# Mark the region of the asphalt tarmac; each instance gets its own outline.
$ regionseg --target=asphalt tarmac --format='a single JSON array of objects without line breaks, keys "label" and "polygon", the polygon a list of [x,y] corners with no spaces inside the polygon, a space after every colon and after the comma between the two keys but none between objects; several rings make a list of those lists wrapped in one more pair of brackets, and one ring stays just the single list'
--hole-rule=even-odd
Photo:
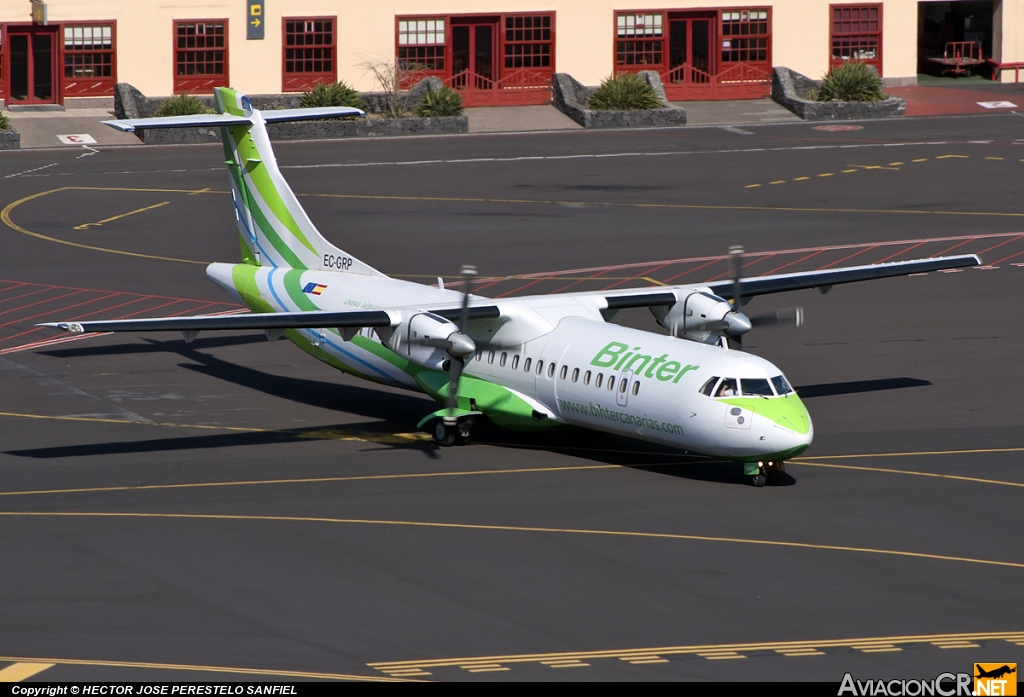
[{"label": "asphalt tarmac", "polygon": [[[1024,662],[1024,538],[1019,510],[1024,490],[1024,431],[1021,291],[1024,286],[1024,120],[1007,115],[862,122],[858,130],[818,130],[806,123],[723,128],[491,135],[279,144],[276,149],[285,175],[327,238],[385,272],[429,283],[474,262],[483,276],[474,290],[487,296],[720,279],[728,246],[742,243],[750,275],[963,253],[980,253],[986,267],[754,299],[750,312],[801,304],[805,326],[754,329],[743,347],[780,365],[806,401],[815,424],[816,442],[777,485],[757,490],[735,466],[584,431],[528,436],[480,425],[470,446],[438,450],[414,430],[433,402],[340,375],[285,342],[268,343],[261,333],[203,334],[190,345],[173,335],[102,336],[70,341],[33,325],[41,321],[234,311],[237,307],[204,278],[203,263],[239,258],[221,148],[211,146],[42,150],[0,153],[0,549],[0,675],[35,680],[241,680],[379,678],[445,680],[822,680],[935,677],[940,672],[970,672],[973,662]],[[647,311],[622,311],[615,321],[657,330]]]}]

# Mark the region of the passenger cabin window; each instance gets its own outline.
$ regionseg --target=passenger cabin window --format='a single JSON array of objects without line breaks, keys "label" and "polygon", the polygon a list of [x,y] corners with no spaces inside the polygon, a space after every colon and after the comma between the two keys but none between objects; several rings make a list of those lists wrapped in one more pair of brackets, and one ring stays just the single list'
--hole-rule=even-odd
[{"label": "passenger cabin window", "polygon": [[560,379],[564,380],[565,379],[566,379],[568,369],[567,366],[563,365],[560,372]]},{"label": "passenger cabin window", "polygon": [[475,360],[477,361],[481,361],[483,353],[482,351],[477,351],[475,356]]},{"label": "passenger cabin window", "polygon": [[779,396],[795,392],[789,384],[785,377],[781,375],[771,378],[771,380],[776,392]]},{"label": "passenger cabin window", "polygon": [[[547,377],[552,378],[554,374],[555,370],[555,365],[553,362],[548,365]],[[563,369],[562,378],[565,374]]]},{"label": "passenger cabin window", "polygon": [[625,394],[627,390],[628,381],[625,377],[620,380],[619,391],[620,393]]},{"label": "passenger cabin window", "polygon": [[519,356],[514,354],[511,365],[511,369],[515,370],[518,369],[519,360]]},{"label": "passenger cabin window", "polygon": [[638,395],[640,385],[639,381],[637,381],[633,383],[632,393],[634,396]]},{"label": "passenger cabin window", "polygon": [[507,357],[507,352],[502,352],[502,353],[500,357],[499,364],[502,368],[506,365]]},{"label": "passenger cabin window", "polygon": [[704,384],[700,391],[703,394],[710,397],[713,393],[714,388],[719,379],[719,376],[713,376]]},{"label": "passenger cabin window", "polygon": [[572,375],[572,380],[574,383],[578,381],[579,375],[580,372],[578,368],[574,368]]},{"label": "passenger cabin window", "polygon": [[538,360],[537,364],[536,373],[537,375],[541,375],[543,372],[544,361],[542,360]]},{"label": "passenger cabin window", "polygon": [[584,385],[588,385],[590,384],[591,374],[591,370],[590,372],[589,370],[584,373],[583,380]]},{"label": "passenger cabin window", "polygon": [[740,380],[741,391],[744,396],[761,396],[768,397],[775,396],[767,379],[759,379],[745,378]]},{"label": "passenger cabin window", "polygon": [[715,397],[732,397],[738,395],[737,384],[736,379],[730,378],[725,378],[720,383],[715,393]]},{"label": "passenger cabin window", "polygon": [[615,387],[615,379],[614,375],[609,375],[607,382],[607,389],[610,391],[614,391]]},{"label": "passenger cabin window", "polygon": [[524,369],[525,372],[529,372],[531,369],[532,362],[532,358],[527,357],[529,358],[525,358]]},{"label": "passenger cabin window", "polygon": [[603,377],[603,373],[598,373],[595,380],[595,386],[599,389],[602,385]]},{"label": "passenger cabin window", "polygon": [[488,354],[488,362],[489,364],[493,364],[495,355],[495,353],[492,349]]}]

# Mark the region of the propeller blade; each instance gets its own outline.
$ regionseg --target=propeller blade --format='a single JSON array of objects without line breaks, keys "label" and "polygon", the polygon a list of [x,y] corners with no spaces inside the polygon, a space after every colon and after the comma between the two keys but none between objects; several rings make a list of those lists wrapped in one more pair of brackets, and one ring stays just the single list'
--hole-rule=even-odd
[{"label": "propeller blade", "polygon": [[802,326],[804,319],[804,312],[802,307],[790,307],[778,310],[774,312],[755,316],[749,318],[752,326],[766,326],[778,324],[791,324],[797,327]]},{"label": "propeller blade", "polygon": [[446,404],[446,408],[450,410],[456,409],[458,405],[458,386],[461,374],[464,367],[464,359],[460,357],[452,357],[449,372],[449,389]]},{"label": "propeller blade", "polygon": [[742,305],[742,287],[741,280],[742,258],[744,251],[743,246],[733,246],[729,248],[730,271],[733,283],[733,305],[738,311]]},{"label": "propeller blade", "polygon": [[472,265],[463,265],[460,272],[463,278],[463,301],[458,324],[459,332],[450,337],[454,352],[450,351],[453,356],[449,372],[449,387],[447,403],[447,408],[453,412],[458,406],[458,387],[460,376],[465,364],[465,357],[472,354],[475,350],[475,346],[471,338],[464,334],[469,318],[469,303],[472,278],[477,275],[476,267]]}]

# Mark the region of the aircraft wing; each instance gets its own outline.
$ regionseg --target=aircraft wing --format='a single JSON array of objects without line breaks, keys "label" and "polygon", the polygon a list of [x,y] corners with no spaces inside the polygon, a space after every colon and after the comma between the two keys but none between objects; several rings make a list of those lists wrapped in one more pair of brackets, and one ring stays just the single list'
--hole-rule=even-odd
[{"label": "aircraft wing", "polygon": [[[960,255],[917,260],[892,262],[828,270],[804,272],[747,278],[741,280],[741,295],[745,299],[760,295],[814,288],[827,292],[834,285],[980,265],[981,261],[977,255]],[[608,303],[608,309],[621,309],[635,307],[647,307],[673,304],[678,300],[670,287],[656,289],[626,290],[604,294]],[[733,299],[733,283],[731,279],[704,284],[711,289],[714,294],[725,299]]]},{"label": "aircraft wing", "polygon": [[[400,320],[398,313],[392,314],[385,310],[366,311],[318,311],[194,316],[74,322],[53,322],[36,325],[60,329],[76,334],[96,332],[135,332],[168,331],[194,332],[216,330],[287,329],[387,327],[397,325]],[[468,308],[469,319],[481,319],[496,318],[500,316],[499,307],[491,305],[479,305]],[[431,313],[457,322],[461,312],[460,307],[425,310]]]}]

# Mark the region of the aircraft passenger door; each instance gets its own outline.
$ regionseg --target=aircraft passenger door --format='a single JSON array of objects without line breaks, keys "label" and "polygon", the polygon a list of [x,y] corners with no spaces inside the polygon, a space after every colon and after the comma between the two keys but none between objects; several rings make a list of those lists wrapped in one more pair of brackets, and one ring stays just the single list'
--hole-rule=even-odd
[{"label": "aircraft passenger door", "polygon": [[616,404],[621,407],[627,407],[628,399],[633,374],[633,370],[623,370],[615,387],[616,400]]}]

